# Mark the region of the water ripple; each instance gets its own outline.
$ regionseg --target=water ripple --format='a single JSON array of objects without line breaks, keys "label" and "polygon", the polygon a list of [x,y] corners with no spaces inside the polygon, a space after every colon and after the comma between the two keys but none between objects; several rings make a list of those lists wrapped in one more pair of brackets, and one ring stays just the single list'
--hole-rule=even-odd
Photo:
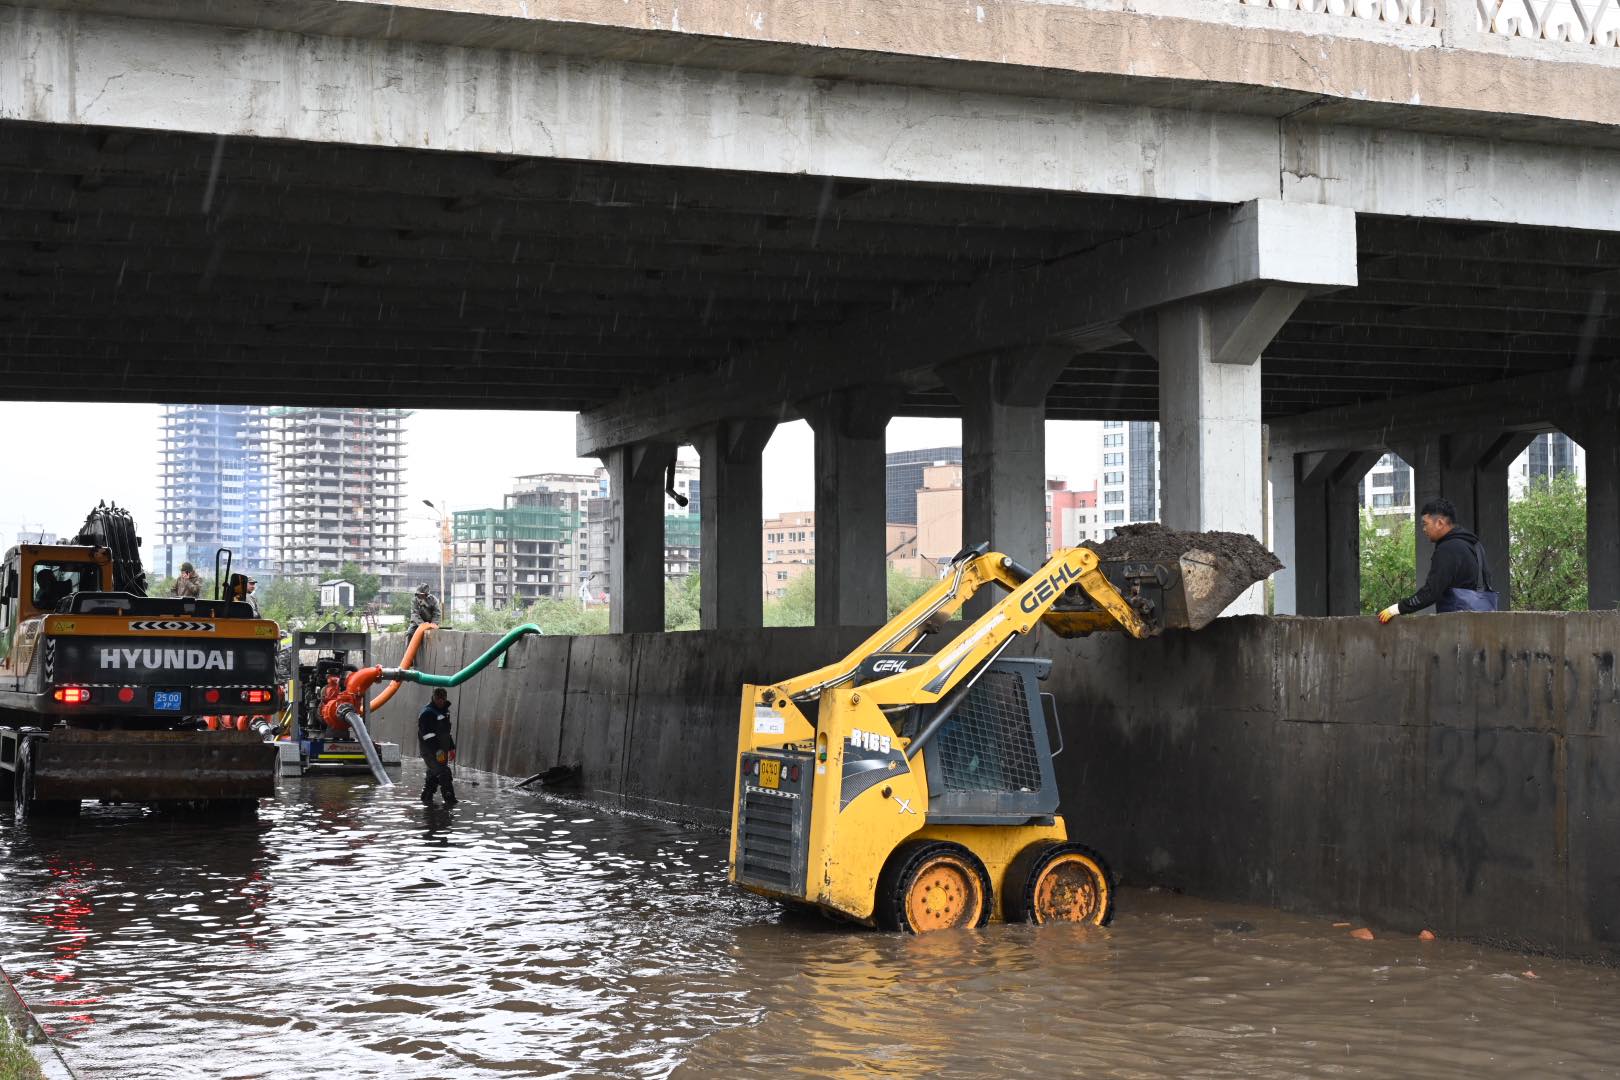
[{"label": "water ripple", "polygon": [[1127,890],[1113,928],[1007,927],[915,938],[875,934],[784,911],[726,886],[724,838],[685,827],[543,799],[493,777],[468,772],[456,812],[417,806],[410,775],[392,792],[340,778],[287,782],[256,824],[186,824],[120,810],[89,810],[83,820],[0,830],[9,858],[0,889],[0,961],[87,1080],[183,1078],[822,1075],[854,1076],[1339,1077],[1620,1074],[1620,972],[1455,944],[1386,936],[1360,943],[1321,920]]}]

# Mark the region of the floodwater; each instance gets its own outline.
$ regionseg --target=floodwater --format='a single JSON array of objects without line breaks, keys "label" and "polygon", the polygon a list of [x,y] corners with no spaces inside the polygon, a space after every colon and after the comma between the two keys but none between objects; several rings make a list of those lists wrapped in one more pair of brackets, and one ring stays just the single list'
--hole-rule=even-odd
[{"label": "floodwater", "polygon": [[1359,942],[1329,921],[1126,889],[1110,929],[1003,927],[911,939],[785,913],[724,883],[725,841],[715,833],[545,798],[488,775],[464,773],[459,808],[426,810],[414,801],[420,768],[411,762],[402,785],[386,792],[361,779],[288,780],[255,824],[174,822],[118,810],[89,810],[81,821],[0,827],[0,963],[83,1078],[674,1076],[722,1075],[1187,1077],[1620,1076],[1620,971],[1396,934]]}]

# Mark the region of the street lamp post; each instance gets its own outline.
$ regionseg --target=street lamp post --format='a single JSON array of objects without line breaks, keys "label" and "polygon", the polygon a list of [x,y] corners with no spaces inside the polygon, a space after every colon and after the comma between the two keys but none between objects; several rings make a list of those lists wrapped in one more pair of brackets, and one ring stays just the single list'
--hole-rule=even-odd
[{"label": "street lamp post", "polygon": [[439,591],[440,603],[446,605],[444,610],[448,611],[449,600],[445,592],[445,567],[451,552],[449,518],[446,512],[438,507],[431,500],[423,499],[423,504],[438,513],[440,526]]}]

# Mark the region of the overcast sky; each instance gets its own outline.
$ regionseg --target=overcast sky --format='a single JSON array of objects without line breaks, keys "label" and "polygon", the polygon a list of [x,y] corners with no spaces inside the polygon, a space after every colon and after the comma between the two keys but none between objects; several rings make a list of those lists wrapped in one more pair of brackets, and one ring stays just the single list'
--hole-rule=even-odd
[{"label": "overcast sky", "polygon": [[[2,429],[19,433],[26,450],[14,450],[0,489],[0,551],[14,543],[20,530],[40,530],[71,534],[99,499],[113,500],[131,509],[147,546],[158,540],[157,505],[159,478],[159,405],[4,403],[0,403]],[[407,537],[409,557],[430,557],[434,544],[434,519],[421,500],[447,503],[452,510],[498,505],[516,475],[550,471],[590,471],[600,463],[574,457],[574,414],[433,410],[417,412],[406,421]],[[764,511],[768,515],[813,507],[811,432],[802,421],[780,426],[764,453]],[[1100,461],[1100,428],[1094,423],[1048,423],[1047,474],[1067,478],[1075,487],[1088,487],[1096,478]],[[890,451],[959,444],[960,428],[956,420],[898,419],[889,425],[887,443]],[[696,460],[689,447],[682,454]]]}]

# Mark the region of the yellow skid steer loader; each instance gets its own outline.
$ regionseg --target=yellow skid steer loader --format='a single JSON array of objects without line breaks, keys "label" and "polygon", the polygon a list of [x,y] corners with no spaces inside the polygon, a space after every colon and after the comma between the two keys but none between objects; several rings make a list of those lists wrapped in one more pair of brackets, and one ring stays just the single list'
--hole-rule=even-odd
[{"label": "yellow skid steer loader", "polygon": [[[1106,923],[1112,914],[1112,882],[1101,857],[1071,839],[1059,807],[1052,759],[1062,748],[1052,696],[1039,690],[1052,661],[1002,656],[1012,642],[1043,624],[1063,637],[1118,630],[1142,639],[1170,628],[1199,629],[1278,563],[1252,538],[1253,557],[1232,557],[1231,541],[1197,545],[1197,536],[1161,532],[1194,540],[1174,556],[1103,561],[1089,546],[1061,550],[1036,571],[982,546],[958,554],[942,581],[842,660],[794,679],[743,688],[730,853],[730,878],[744,889],[780,900],[807,904],[861,923],[915,932],[984,925],[991,920]],[[948,621],[976,591],[991,584],[1007,591],[997,604],[967,625]],[[961,628],[947,643],[925,652],[920,646],[949,627]]]}]

